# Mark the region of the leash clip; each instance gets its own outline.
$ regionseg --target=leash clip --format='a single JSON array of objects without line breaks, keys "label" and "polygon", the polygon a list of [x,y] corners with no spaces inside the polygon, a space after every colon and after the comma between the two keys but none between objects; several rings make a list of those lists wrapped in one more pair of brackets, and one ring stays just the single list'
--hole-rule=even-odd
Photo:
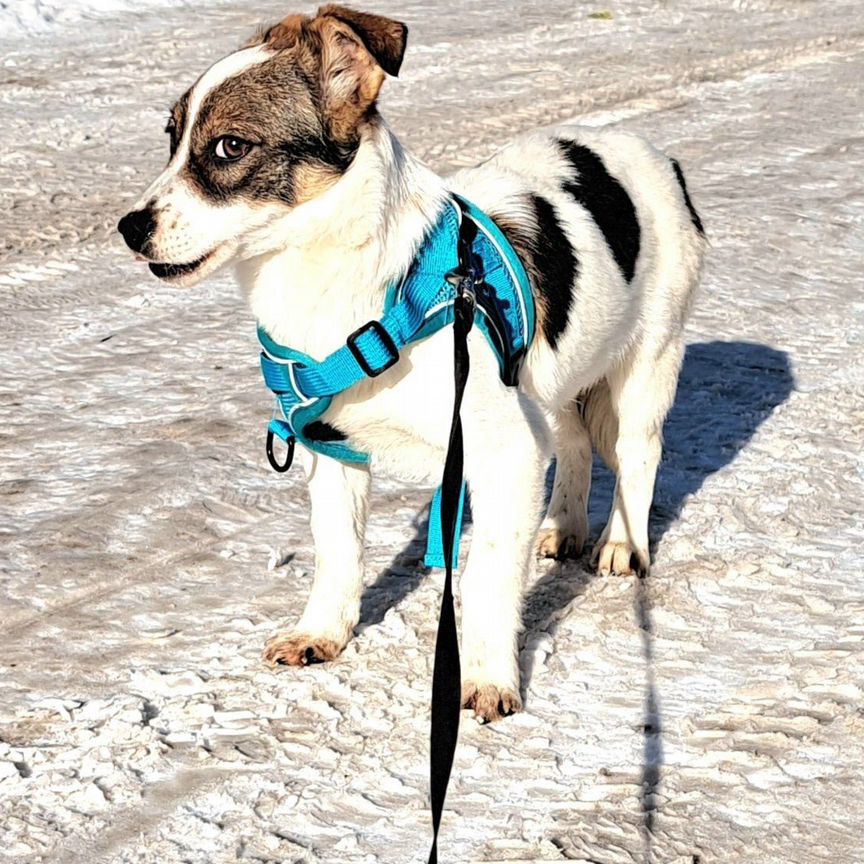
[{"label": "leash clip", "polygon": [[476,287],[483,284],[483,266],[482,261],[478,255],[472,251],[464,256],[460,255],[459,265],[444,275],[446,281],[455,287],[460,294],[469,291],[472,295],[476,293]]},{"label": "leash clip", "polygon": [[477,303],[477,288],[483,284],[482,260],[476,254],[472,252],[466,261],[460,261],[460,265],[448,272],[445,277],[446,281],[455,287],[457,294],[454,304],[454,312],[466,326],[466,331],[471,328],[474,320]]}]

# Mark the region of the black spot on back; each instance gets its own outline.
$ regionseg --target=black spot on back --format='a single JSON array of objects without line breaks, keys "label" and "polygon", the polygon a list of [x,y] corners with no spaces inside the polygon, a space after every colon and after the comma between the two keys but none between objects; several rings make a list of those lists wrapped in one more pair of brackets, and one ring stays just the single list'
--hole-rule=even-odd
[{"label": "black spot on back", "polygon": [[555,349],[559,337],[567,325],[572,304],[574,284],[579,269],[575,250],[564,232],[553,205],[542,196],[532,195],[528,199],[533,218],[531,226],[512,221],[506,214],[492,217],[523,263],[533,288],[538,315],[538,323],[549,346]]},{"label": "black spot on back", "polygon": [[694,206],[690,197],[682,170],[677,160],[672,157],[671,161],[677,180],[681,188],[684,198],[685,203],[690,214],[691,220],[693,224],[701,235],[705,235],[704,227],[699,215]]},{"label": "black spot on back", "polygon": [[558,338],[567,326],[572,300],[572,294],[577,271],[577,262],[574,250],[562,228],[553,205],[544,198],[532,194],[531,199],[538,228],[534,266],[537,276],[537,291],[546,298],[544,333],[551,347],[556,347]]},{"label": "black spot on back", "polygon": [[559,140],[559,145],[564,156],[573,168],[576,176],[563,184],[563,188],[581,205],[587,210],[604,235],[607,244],[626,281],[632,281],[640,248],[640,227],[632,200],[618,180],[610,175],[600,157],[589,148],[571,141]]},{"label": "black spot on back", "polygon": [[330,442],[342,441],[346,440],[346,435],[338,429],[330,424],[322,421],[313,421],[305,426],[303,430],[304,436],[311,441]]}]

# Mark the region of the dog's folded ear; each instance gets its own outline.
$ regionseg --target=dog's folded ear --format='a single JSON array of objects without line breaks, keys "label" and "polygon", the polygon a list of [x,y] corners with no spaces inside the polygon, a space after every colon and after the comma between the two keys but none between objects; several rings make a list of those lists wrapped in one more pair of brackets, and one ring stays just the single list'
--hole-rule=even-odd
[{"label": "dog's folded ear", "polygon": [[358,125],[372,112],[386,72],[394,74],[398,71],[404,51],[407,28],[400,23],[378,16],[361,13],[339,6],[328,5],[321,8],[317,16],[308,23],[308,30],[317,39],[321,85],[321,95],[325,118],[331,135],[336,141],[348,141],[356,137]]},{"label": "dog's folded ear", "polygon": [[329,4],[319,8],[317,14],[319,18],[333,18],[351,28],[361,41],[364,47],[384,72],[392,76],[397,76],[402,63],[407,41],[408,29],[405,24],[382,16],[360,12],[340,5]]},{"label": "dog's folded ear", "polygon": [[402,23],[382,16],[364,13],[339,5],[329,4],[320,7],[314,17],[298,14],[288,16],[274,26],[261,30],[245,47],[262,44],[276,51],[294,52],[289,57],[311,76],[318,76],[320,81],[320,103],[329,132],[336,141],[346,143],[356,139],[359,124],[374,113],[374,105],[386,74],[396,76],[401,66],[406,46],[408,27]]}]

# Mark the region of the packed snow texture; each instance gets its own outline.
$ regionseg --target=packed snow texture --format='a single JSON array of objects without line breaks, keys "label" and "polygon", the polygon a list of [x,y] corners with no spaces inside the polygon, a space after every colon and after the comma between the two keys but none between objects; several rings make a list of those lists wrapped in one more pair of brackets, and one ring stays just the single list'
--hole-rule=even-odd
[{"label": "packed snow texture", "polygon": [[[187,6],[190,0],[64,0],[0,0],[0,40],[18,37],[49,34],[73,24],[120,12],[139,12],[150,6]],[[217,5],[211,0],[210,6]]]},{"label": "packed snow texture", "polygon": [[[586,561],[541,564],[526,596],[523,665],[526,711],[490,728],[464,722],[443,828],[443,861],[515,860],[658,864],[864,862],[864,602],[861,573],[864,425],[861,274],[864,267],[864,138],[861,131],[864,29],[859,0],[664,3],[639,0],[594,9],[563,0],[515,4],[377,0],[373,7],[411,24],[410,47],[400,79],[387,83],[383,110],[408,145],[441,172],[485,158],[504,137],[559,121],[612,122],[647,135],[681,161],[713,244],[664,449],[652,521],[655,566],[648,580],[595,577]],[[289,8],[266,0],[256,4],[151,8],[66,25],[38,38],[5,40],[0,70],[0,292],[3,320],[0,348],[0,571],[0,859],[13,863],[424,862],[428,842],[427,747],[431,661],[441,578],[421,567],[427,490],[378,481],[371,519],[362,623],[344,655],[328,666],[272,671],[259,658],[265,638],[300,615],[314,566],[301,472],[278,478],[266,466],[262,438],[271,407],[257,370],[254,324],[228,274],[190,291],[157,284],[125,251],[112,226],[166,159],[166,108],[209,63]],[[604,523],[613,485],[597,465],[590,511],[594,537]],[[0,4],[4,22],[45,11],[62,5]]]}]

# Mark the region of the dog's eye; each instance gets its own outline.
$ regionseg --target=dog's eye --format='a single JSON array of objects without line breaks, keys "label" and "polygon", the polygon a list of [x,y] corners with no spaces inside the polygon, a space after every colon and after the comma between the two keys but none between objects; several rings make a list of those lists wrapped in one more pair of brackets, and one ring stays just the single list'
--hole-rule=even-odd
[{"label": "dog's eye", "polygon": [[213,152],[218,159],[224,161],[235,161],[241,159],[249,153],[253,145],[249,142],[233,136],[224,136],[216,141]]}]

